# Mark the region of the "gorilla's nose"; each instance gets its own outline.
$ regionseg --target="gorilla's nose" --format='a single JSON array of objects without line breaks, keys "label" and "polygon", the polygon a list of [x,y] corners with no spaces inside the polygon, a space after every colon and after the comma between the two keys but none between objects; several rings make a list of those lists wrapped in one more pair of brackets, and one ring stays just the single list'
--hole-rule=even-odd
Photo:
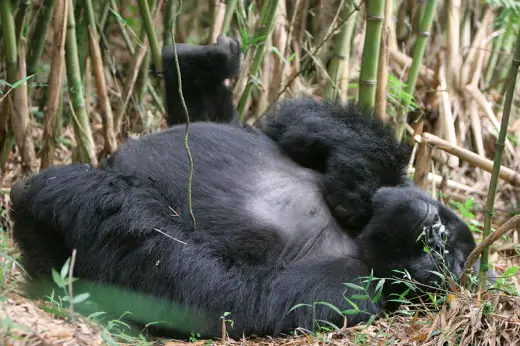
[{"label": "gorilla's nose", "polygon": [[23,201],[25,197],[26,187],[29,179],[27,178],[22,178],[17,181],[11,188],[10,196],[11,202],[14,208],[15,207],[23,202]]}]

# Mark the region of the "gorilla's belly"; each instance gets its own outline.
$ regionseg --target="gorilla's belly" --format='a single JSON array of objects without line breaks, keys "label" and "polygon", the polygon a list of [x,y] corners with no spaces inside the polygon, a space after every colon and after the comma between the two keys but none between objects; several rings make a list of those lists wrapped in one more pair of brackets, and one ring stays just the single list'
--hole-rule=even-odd
[{"label": "gorilla's belly", "polygon": [[316,261],[325,258],[329,259],[335,257],[357,256],[357,249],[355,239],[351,238],[346,232],[342,231],[328,208],[318,187],[318,174],[296,166],[284,165],[284,167],[273,167],[257,171],[252,180],[252,189],[257,192],[246,200],[244,205],[245,211],[251,218],[256,227],[267,229],[275,232],[283,242],[284,246],[279,259],[283,263],[287,264],[302,261]]}]

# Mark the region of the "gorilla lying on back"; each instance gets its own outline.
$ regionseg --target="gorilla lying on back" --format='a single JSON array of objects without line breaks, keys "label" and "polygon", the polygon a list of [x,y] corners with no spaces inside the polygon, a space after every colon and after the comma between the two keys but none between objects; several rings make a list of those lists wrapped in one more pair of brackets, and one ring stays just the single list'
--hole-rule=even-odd
[{"label": "gorilla lying on back", "polygon": [[[210,316],[209,322],[196,331],[206,338],[221,335],[221,315],[230,311],[234,326],[227,331],[232,338],[244,335],[276,335],[298,327],[312,329],[314,320],[326,320],[340,326],[344,318],[325,305],[288,311],[299,303],[327,302],[345,311],[353,308],[346,298],[355,303],[362,312],[348,316],[348,325],[354,325],[387,308],[393,293],[401,294],[408,288],[386,281],[379,300],[353,299],[352,294],[362,294],[344,283],[360,283],[360,276],[392,277],[395,270],[407,270],[416,281],[431,286],[440,279],[434,272],[449,271],[458,276],[465,260],[475,246],[470,230],[454,213],[413,186],[404,173],[407,151],[394,140],[391,131],[358,107],[310,100],[288,100],[280,103],[269,117],[263,131],[224,124],[197,122],[190,126],[189,144],[194,163],[192,194],[196,228],[192,227],[187,207],[188,160],[183,144],[185,128],[182,124],[161,132],[129,140],[98,168],[81,165],[55,166],[14,184],[11,193],[14,236],[23,251],[25,268],[33,278],[48,278],[52,267],[59,269],[75,248],[77,252],[74,275],[81,278],[122,287],[164,299]],[[376,281],[367,291],[372,299],[375,295]],[[164,314],[170,313],[171,305],[163,304]],[[186,331],[177,325],[173,330]],[[425,252],[425,244],[433,251]]]}]

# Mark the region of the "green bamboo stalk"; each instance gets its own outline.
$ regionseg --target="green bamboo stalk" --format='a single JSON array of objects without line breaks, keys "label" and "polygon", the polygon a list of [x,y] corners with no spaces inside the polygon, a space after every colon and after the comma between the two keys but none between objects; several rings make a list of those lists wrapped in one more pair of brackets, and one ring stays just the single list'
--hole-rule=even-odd
[{"label": "green bamboo stalk", "polygon": [[[120,20],[116,20],[121,34],[125,42],[125,44],[131,55],[133,58],[135,55],[135,48],[129,36],[125,27]],[[149,80],[148,79],[147,85],[148,91],[152,97],[155,104],[160,110],[165,115],[166,111],[161,98]],[[110,4],[115,12],[119,12],[117,4],[115,0],[110,0]]]},{"label": "green bamboo stalk", "polygon": [[343,75],[343,70],[345,66],[345,60],[350,59],[350,49],[352,36],[349,33],[350,26],[348,24],[356,19],[350,17],[353,8],[354,8],[352,0],[351,0],[342,8],[341,18],[343,22],[340,33],[337,37],[335,44],[334,55],[329,64],[328,72],[330,79],[328,79],[325,87],[324,94],[325,98],[335,101],[338,97],[339,83]]},{"label": "green bamboo stalk", "polygon": [[97,41],[99,37],[94,8],[91,0],[86,0],[84,1],[87,19],[88,24],[89,24],[93,34],[96,38]]},{"label": "green bamboo stalk", "polygon": [[366,21],[366,34],[364,44],[361,66],[359,81],[359,103],[363,106],[373,108],[375,104],[375,100],[377,79],[377,72],[379,57],[380,45],[384,16],[385,0],[371,0],[366,3],[367,18]]},{"label": "green bamboo stalk", "polygon": [[74,112],[72,122],[74,127],[77,145],[74,161],[89,163],[93,165],[97,165],[97,159],[94,153],[93,140],[88,116],[85,107],[84,92],[82,83],[81,74],[76,37],[76,27],[74,13],[74,5],[73,0],[69,0],[68,13],[68,25],[65,48],[66,56],[66,65],[68,86]]},{"label": "green bamboo stalk", "polygon": [[55,0],[44,0],[43,7],[40,11],[35,28],[30,41],[28,53],[27,70],[28,75],[35,74],[42,54],[45,46],[45,39],[47,35],[48,29],[52,20],[52,16],[54,7]]},{"label": "green bamboo stalk", "polygon": [[138,0],[138,4],[141,16],[143,20],[143,25],[147,35],[154,64],[157,71],[162,71],[162,56],[157,37],[154,28],[150,9],[147,0]]},{"label": "green bamboo stalk", "polygon": [[21,37],[28,19],[30,15],[32,8],[32,1],[30,0],[24,0],[19,2],[18,7],[17,14],[15,19],[16,35],[17,41],[19,41]]},{"label": "green bamboo stalk", "polygon": [[110,10],[110,6],[111,0],[105,0],[105,2],[102,8],[102,13],[99,22],[100,31],[103,32],[104,32],[107,21],[109,17]]},{"label": "green bamboo stalk", "polygon": [[[412,64],[408,73],[408,77],[405,90],[408,94],[413,95],[419,73],[419,71],[426,47],[430,33],[431,28],[436,10],[437,0],[428,0],[424,13],[424,16],[421,22],[414,50],[413,59]],[[396,129],[396,136],[399,141],[401,141],[405,131],[406,117],[410,103],[408,99],[405,99],[402,104]]]},{"label": "green bamboo stalk", "polygon": [[[278,0],[266,0],[261,11],[260,23],[262,26],[258,33],[262,39],[258,44],[255,50],[252,65],[251,63],[250,75],[255,76],[258,74],[264,57],[267,38],[274,26],[274,20],[278,3]],[[238,110],[242,122],[244,119],[246,106],[254,84],[249,80],[239,101]]]},{"label": "green bamboo stalk", "polygon": [[[149,51],[147,51],[143,60],[136,83],[136,89],[135,89],[137,97],[140,103],[142,101],[144,96],[147,89],[147,85],[149,80],[150,62],[151,55]],[[156,0],[151,0],[151,13],[154,13],[157,4]],[[146,33],[143,27],[141,27],[140,36],[140,41],[144,41]]]},{"label": "green bamboo stalk", "polygon": [[227,35],[230,29],[232,20],[236,9],[237,1],[238,0],[227,0],[226,3],[226,11],[225,15],[222,30],[222,34]]},{"label": "green bamboo stalk", "polygon": [[491,84],[491,81],[495,72],[496,72],[496,68],[500,52],[501,52],[502,47],[504,40],[505,34],[501,34],[493,43],[493,50],[486,68],[485,76],[484,77],[485,85],[488,86]]},{"label": "green bamboo stalk", "polygon": [[75,32],[77,40],[76,44],[77,46],[78,58],[81,75],[84,86],[85,84],[86,76],[85,76],[87,64],[87,58],[89,50],[88,45],[88,19],[85,6],[85,1],[84,0],[80,1],[74,1],[75,5],[74,13],[75,15]]},{"label": "green bamboo stalk", "polygon": [[172,37],[171,32],[173,28],[171,26],[174,21],[173,20],[174,15],[177,11],[177,0],[168,0],[165,11],[164,16],[164,20],[163,24],[164,28],[163,37],[163,47],[167,47],[171,45],[172,43]]},{"label": "green bamboo stalk", "polygon": [[[32,139],[27,133],[29,122],[28,106],[27,103],[26,87],[22,85],[18,85],[17,90],[13,90],[6,101],[7,103],[8,114],[15,138],[16,143],[21,153],[22,159],[22,167],[24,171],[32,172],[35,167],[36,156]],[[11,0],[0,0],[0,21],[2,25],[4,53],[6,63],[7,81],[12,85],[26,77],[25,57],[23,53],[19,62],[15,24],[11,9]],[[24,52],[24,46],[21,46],[20,53]],[[24,45],[24,40],[21,40],[21,45]]]},{"label": "green bamboo stalk", "polygon": [[17,49],[16,30],[11,10],[11,0],[0,0],[0,20],[2,24],[3,37],[4,45],[4,54],[6,62],[6,69],[8,82],[12,84],[16,83],[17,77]]},{"label": "green bamboo stalk", "polygon": [[[520,66],[520,31],[517,37],[515,52],[511,65],[508,78],[507,87],[504,104],[504,109],[499,134],[496,143],[496,149],[494,157],[494,161],[486,204],[485,211],[486,209],[482,239],[487,238],[491,232],[491,226],[493,218],[495,197],[501,163],[502,155],[504,149],[513,98],[514,97],[517,77]],[[489,247],[486,247],[481,256],[479,272],[479,289],[482,293],[486,288],[489,257]]]}]

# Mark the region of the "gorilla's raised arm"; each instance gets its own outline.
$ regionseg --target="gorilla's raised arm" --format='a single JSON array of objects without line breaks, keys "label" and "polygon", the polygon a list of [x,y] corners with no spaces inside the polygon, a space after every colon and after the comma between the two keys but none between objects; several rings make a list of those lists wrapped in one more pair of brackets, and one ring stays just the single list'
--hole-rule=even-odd
[{"label": "gorilla's raised arm", "polygon": [[[176,44],[178,60],[181,73],[183,94],[188,110],[191,121],[231,122],[235,120],[236,113],[230,88],[225,82],[239,74],[241,62],[241,49],[240,44],[236,38],[220,35],[216,43],[202,46],[182,43]],[[176,124],[185,123],[186,117],[184,108],[180,98],[178,83],[178,77],[173,46],[163,48],[163,69],[168,115],[168,126]]]},{"label": "gorilla's raised arm", "polygon": [[405,145],[400,145],[395,139],[391,130],[368,111],[355,104],[344,104],[308,99],[282,100],[265,119],[262,128],[263,132],[272,139],[294,160],[303,166],[323,173],[323,193],[334,216],[345,228],[358,230],[365,226],[372,213],[370,200],[378,188],[385,186],[398,186],[406,183],[405,169],[407,164],[408,150]]}]

